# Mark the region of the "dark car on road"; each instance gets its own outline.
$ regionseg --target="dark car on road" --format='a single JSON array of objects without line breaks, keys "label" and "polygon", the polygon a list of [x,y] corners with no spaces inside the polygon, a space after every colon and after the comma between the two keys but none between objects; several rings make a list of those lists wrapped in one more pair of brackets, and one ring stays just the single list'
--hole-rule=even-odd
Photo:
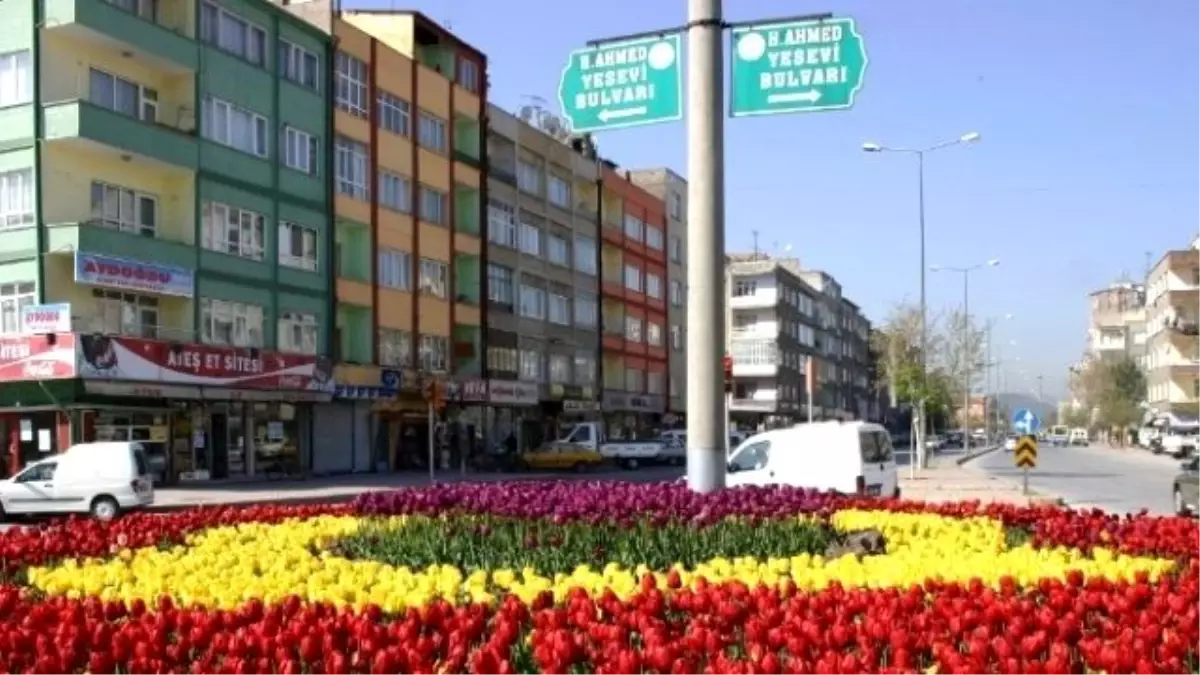
[{"label": "dark car on road", "polygon": [[1176,512],[1180,515],[1195,514],[1200,508],[1200,458],[1194,458],[1180,464],[1182,472],[1175,477],[1173,485],[1173,497]]}]

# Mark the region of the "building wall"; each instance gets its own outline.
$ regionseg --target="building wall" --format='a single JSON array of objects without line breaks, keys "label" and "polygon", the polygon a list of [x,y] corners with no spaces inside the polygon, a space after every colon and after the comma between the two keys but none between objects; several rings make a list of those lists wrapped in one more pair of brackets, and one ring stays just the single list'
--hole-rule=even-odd
[{"label": "building wall", "polygon": [[668,405],[671,411],[682,412],[686,404],[687,380],[686,334],[687,330],[687,243],[688,239],[687,222],[687,182],[668,168],[663,168],[632,171],[630,180],[664,202],[667,219],[667,244],[669,375],[668,381],[669,397]]},{"label": "building wall", "polygon": [[[488,277],[496,281],[489,289],[489,331],[512,336],[504,339],[519,351],[517,372],[496,368],[492,376],[584,387],[595,393],[599,333],[597,168],[596,160],[586,158],[568,144],[534,126],[533,120],[523,120],[493,106],[489,107],[489,205]],[[572,373],[551,375],[550,359],[571,359]],[[566,323],[556,311],[567,308]],[[522,299],[522,286],[530,297]]]}]

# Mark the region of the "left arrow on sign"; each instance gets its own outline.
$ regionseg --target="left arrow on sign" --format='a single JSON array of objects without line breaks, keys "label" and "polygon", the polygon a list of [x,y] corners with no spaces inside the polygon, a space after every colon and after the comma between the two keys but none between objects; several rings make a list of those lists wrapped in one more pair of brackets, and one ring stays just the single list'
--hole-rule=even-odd
[{"label": "left arrow on sign", "polygon": [[596,115],[602,122],[645,114],[649,111],[645,106],[611,110],[602,110]]}]

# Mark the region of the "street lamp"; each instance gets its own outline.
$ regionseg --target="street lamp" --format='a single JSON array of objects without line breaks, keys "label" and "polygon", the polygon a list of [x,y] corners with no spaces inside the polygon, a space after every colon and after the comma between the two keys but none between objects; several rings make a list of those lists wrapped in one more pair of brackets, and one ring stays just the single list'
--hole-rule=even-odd
[{"label": "street lamp", "polygon": [[921,420],[918,449],[921,458],[920,463],[924,468],[924,440],[928,427],[928,419],[925,409],[926,402],[924,395],[928,383],[927,352],[928,335],[926,291],[926,237],[925,214],[924,175],[925,156],[930,153],[954,146],[974,143],[979,141],[981,137],[978,132],[972,131],[953,139],[941,142],[922,148],[893,147],[874,142],[864,142],[861,147],[864,152],[873,153],[889,152],[917,156],[918,180],[920,294],[920,361],[922,380],[922,395],[919,405],[919,413]]},{"label": "street lamp", "polygon": [[[1000,370],[1001,360],[999,345],[994,344],[993,328],[1001,320],[1012,320],[1015,315],[1011,313],[1007,313],[998,317],[989,319],[987,323],[987,334],[985,364],[985,389],[993,389],[994,412],[992,416],[995,421],[994,433],[999,433],[1001,427],[999,397],[1001,390],[1001,374]],[[993,350],[996,354],[993,360]],[[1010,341],[1013,345],[1016,341]]]},{"label": "street lamp", "polygon": [[962,274],[963,280],[963,334],[964,356],[964,408],[963,417],[964,439],[964,452],[969,454],[970,446],[970,439],[969,420],[972,374],[971,360],[969,298],[969,278],[971,272],[987,267],[994,267],[1000,264],[999,259],[991,259],[985,262],[963,267],[934,265],[930,267],[930,271],[937,272],[942,271]]}]

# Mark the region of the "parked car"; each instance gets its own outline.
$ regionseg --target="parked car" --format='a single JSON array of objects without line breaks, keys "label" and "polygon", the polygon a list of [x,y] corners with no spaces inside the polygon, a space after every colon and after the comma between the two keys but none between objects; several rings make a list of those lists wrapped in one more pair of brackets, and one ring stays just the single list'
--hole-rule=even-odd
[{"label": "parked car", "polygon": [[0,481],[0,515],[90,513],[98,519],[108,520],[117,517],[121,512],[153,505],[154,500],[153,481],[148,461],[142,445],[137,442],[95,442],[73,445],[65,452],[33,463],[11,478]]},{"label": "parked car", "polygon": [[1069,435],[1069,444],[1073,446],[1087,446],[1089,443],[1089,435],[1087,429],[1081,427],[1071,428]]},{"label": "parked car", "polygon": [[927,451],[936,452],[945,449],[946,445],[946,440],[942,436],[936,435],[932,435],[925,439],[925,446]]},{"label": "parked car", "polygon": [[1187,515],[1196,513],[1200,508],[1200,458],[1194,457],[1188,461],[1181,463],[1181,473],[1175,477],[1173,484],[1173,500],[1176,512],[1180,515]]},{"label": "parked car", "polygon": [[521,456],[522,465],[530,469],[548,469],[555,470],[568,469],[581,472],[593,467],[601,465],[604,461],[604,457],[596,450],[581,445],[559,442],[550,442],[541,447],[524,452]]},{"label": "parked car", "polygon": [[1009,434],[1004,440],[1003,447],[1006,452],[1011,452],[1015,451],[1016,444],[1018,439],[1018,436],[1014,434]]}]

